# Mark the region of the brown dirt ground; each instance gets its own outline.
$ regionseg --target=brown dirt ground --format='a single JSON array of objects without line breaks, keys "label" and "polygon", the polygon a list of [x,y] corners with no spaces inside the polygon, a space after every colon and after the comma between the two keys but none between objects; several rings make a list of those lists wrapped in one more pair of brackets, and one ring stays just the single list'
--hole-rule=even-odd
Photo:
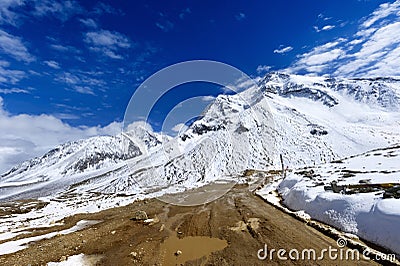
[{"label": "brown dirt ground", "polygon": [[[268,248],[282,248],[287,250],[294,249],[314,248],[317,252],[330,246],[337,248],[335,240],[323,234],[300,221],[266,203],[261,199],[251,193],[245,185],[237,185],[224,196],[208,204],[192,207],[175,206],[153,199],[138,201],[123,207],[118,207],[91,214],[79,214],[64,219],[65,225],[35,231],[30,234],[17,237],[16,239],[70,228],[82,219],[103,221],[97,224],[67,235],[62,235],[32,243],[24,250],[11,254],[0,256],[0,265],[44,265],[48,262],[55,262],[69,256],[82,253],[88,255],[101,255],[101,260],[95,265],[166,265],[164,257],[166,252],[161,249],[161,245],[170,235],[175,235],[179,238],[190,236],[205,236],[227,240],[228,247],[191,261],[187,261],[182,265],[362,265],[377,264],[371,261],[360,261],[356,262],[323,260],[319,261],[288,260],[284,261],[276,259],[261,261],[257,258],[257,251],[267,244]],[[150,225],[135,221],[130,219],[137,210],[145,210],[150,218],[158,217],[159,222]]]}]

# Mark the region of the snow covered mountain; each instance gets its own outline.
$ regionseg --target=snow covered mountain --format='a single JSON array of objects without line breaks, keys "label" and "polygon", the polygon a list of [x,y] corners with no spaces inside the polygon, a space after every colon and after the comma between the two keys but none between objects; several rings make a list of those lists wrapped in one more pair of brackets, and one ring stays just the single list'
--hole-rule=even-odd
[{"label": "snow covered mountain", "polygon": [[[336,79],[320,77],[309,77],[276,73],[271,73],[261,80],[258,87],[253,87],[235,95],[220,95],[187,130],[175,138],[164,142],[159,135],[145,126],[135,127],[116,137],[97,137],[77,142],[64,144],[43,156],[26,162],[4,174],[0,178],[0,191],[5,199],[8,195],[15,195],[22,187],[26,193],[37,190],[40,184],[41,191],[50,184],[52,188],[58,184],[63,183],[63,187],[72,188],[80,192],[94,192],[135,194],[169,188],[177,190],[199,186],[220,179],[229,178],[247,169],[265,169],[279,164],[278,157],[282,153],[286,165],[293,167],[318,164],[400,142],[400,80],[392,78],[360,79]],[[128,145],[120,145],[127,141]]]},{"label": "snow covered mountain", "polygon": [[365,103],[369,105],[377,106],[394,111],[399,110],[400,106],[400,94],[399,89],[400,83],[400,79],[392,78],[377,78],[355,79],[326,78],[320,77],[309,77],[294,75],[290,75],[283,73],[270,73],[262,80],[261,84],[263,89],[284,97],[303,97],[323,102],[327,106],[332,107],[339,104],[338,100],[332,92],[338,92],[351,98],[358,102]]},{"label": "snow covered mountain", "polygon": [[399,142],[399,128],[400,80],[390,78],[384,79],[359,79],[355,80],[343,79],[335,79],[319,77],[308,77],[278,73],[273,73],[266,76],[260,84],[260,88],[269,99],[270,106],[273,112],[276,129],[275,137],[279,152],[283,154],[286,159],[286,164],[292,167],[328,162],[333,160]]},{"label": "snow covered mountain", "polygon": [[[160,135],[151,131],[141,123],[130,125],[129,131],[115,136],[99,136],[77,141],[65,143],[56,147],[42,156],[32,159],[14,167],[4,174],[0,175],[0,190],[3,196],[19,194],[24,191],[44,190],[47,186],[62,188],[75,183],[80,182],[89,176],[96,176],[104,170],[114,166],[126,160],[141,156],[144,152],[161,144],[162,138]],[[47,193],[39,193],[40,196]],[[60,184],[55,186],[55,182]],[[56,188],[53,192],[57,192]]]}]

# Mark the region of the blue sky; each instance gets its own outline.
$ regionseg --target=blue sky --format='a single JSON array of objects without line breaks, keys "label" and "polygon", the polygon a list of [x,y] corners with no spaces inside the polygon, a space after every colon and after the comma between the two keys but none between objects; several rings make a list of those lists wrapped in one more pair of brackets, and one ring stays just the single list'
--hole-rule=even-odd
[{"label": "blue sky", "polygon": [[[0,5],[0,124],[0,128],[8,137],[2,140],[3,146],[13,150],[17,145],[27,157],[60,142],[93,135],[114,132],[123,118],[125,109],[132,94],[142,81],[163,67],[186,60],[205,59],[220,61],[237,67],[253,78],[274,70],[303,74],[345,76],[376,76],[399,75],[400,37],[400,1],[359,0],[255,1],[118,1],[1,0]],[[36,121],[52,141],[47,141],[45,145],[30,135],[42,133],[32,121]],[[222,92],[212,86],[204,86],[199,95],[215,95]]]}]

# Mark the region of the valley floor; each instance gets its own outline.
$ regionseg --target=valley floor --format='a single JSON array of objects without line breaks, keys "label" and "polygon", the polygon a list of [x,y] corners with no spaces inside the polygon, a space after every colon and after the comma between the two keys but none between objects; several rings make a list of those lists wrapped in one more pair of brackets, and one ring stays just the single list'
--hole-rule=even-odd
[{"label": "valley floor", "polygon": [[[137,201],[126,206],[114,208],[91,214],[78,214],[64,219],[63,225],[40,229],[11,239],[0,241],[0,246],[7,241],[64,230],[75,226],[79,221],[86,220],[101,221],[96,224],[89,224],[82,229],[66,234],[58,234],[54,237],[33,242],[27,248],[17,252],[0,256],[0,265],[45,265],[49,262],[70,261],[73,255],[84,254],[90,260],[97,265],[261,265],[361,265],[377,264],[375,262],[364,260],[360,254],[360,261],[331,260],[326,252],[321,261],[301,260],[302,249],[315,249],[318,258],[323,249],[338,248],[336,241],[302,222],[266,203],[261,199],[250,192],[246,185],[237,185],[222,197],[208,204],[192,207],[174,206],[155,199]],[[284,249],[288,252],[294,248],[300,252],[300,260],[279,260],[276,251],[271,259],[270,255],[264,260],[260,260],[257,254],[263,256],[265,246],[269,255],[271,249]],[[150,218],[154,218],[154,223],[148,224],[131,220],[137,210],[144,210]],[[182,253],[174,255],[179,249]]]}]

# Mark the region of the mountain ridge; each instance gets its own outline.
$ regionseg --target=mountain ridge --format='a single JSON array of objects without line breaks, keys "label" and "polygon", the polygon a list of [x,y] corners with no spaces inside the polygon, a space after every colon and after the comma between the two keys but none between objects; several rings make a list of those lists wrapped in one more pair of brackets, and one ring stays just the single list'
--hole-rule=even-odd
[{"label": "mountain ridge", "polygon": [[[142,122],[120,135],[113,137],[94,137],[88,140],[79,141],[52,151],[41,157],[21,164],[22,168],[11,170],[0,177],[3,184],[0,190],[9,184],[44,183],[49,179],[70,178],[88,173],[86,178],[91,179],[90,172],[94,170],[93,178],[100,173],[112,171],[112,177],[102,178],[102,185],[95,185],[90,182],[80,188],[84,191],[93,191],[112,193],[137,193],[159,188],[178,186],[182,189],[217,180],[223,176],[231,176],[249,168],[265,168],[274,167],[279,164],[277,155],[282,153],[286,165],[293,167],[322,163],[400,142],[399,124],[400,80],[392,78],[370,79],[355,79],[312,77],[278,73],[269,73],[262,79],[257,87],[252,87],[238,94],[232,95],[220,95],[204,111],[199,119],[194,122],[176,138],[164,138]],[[68,149],[79,150],[78,146],[90,141],[86,151],[65,166],[56,161],[60,154],[68,154]],[[50,167],[57,168],[55,172],[48,174]],[[54,158],[55,164],[50,163],[49,158]],[[35,172],[40,167],[45,168]]]}]

